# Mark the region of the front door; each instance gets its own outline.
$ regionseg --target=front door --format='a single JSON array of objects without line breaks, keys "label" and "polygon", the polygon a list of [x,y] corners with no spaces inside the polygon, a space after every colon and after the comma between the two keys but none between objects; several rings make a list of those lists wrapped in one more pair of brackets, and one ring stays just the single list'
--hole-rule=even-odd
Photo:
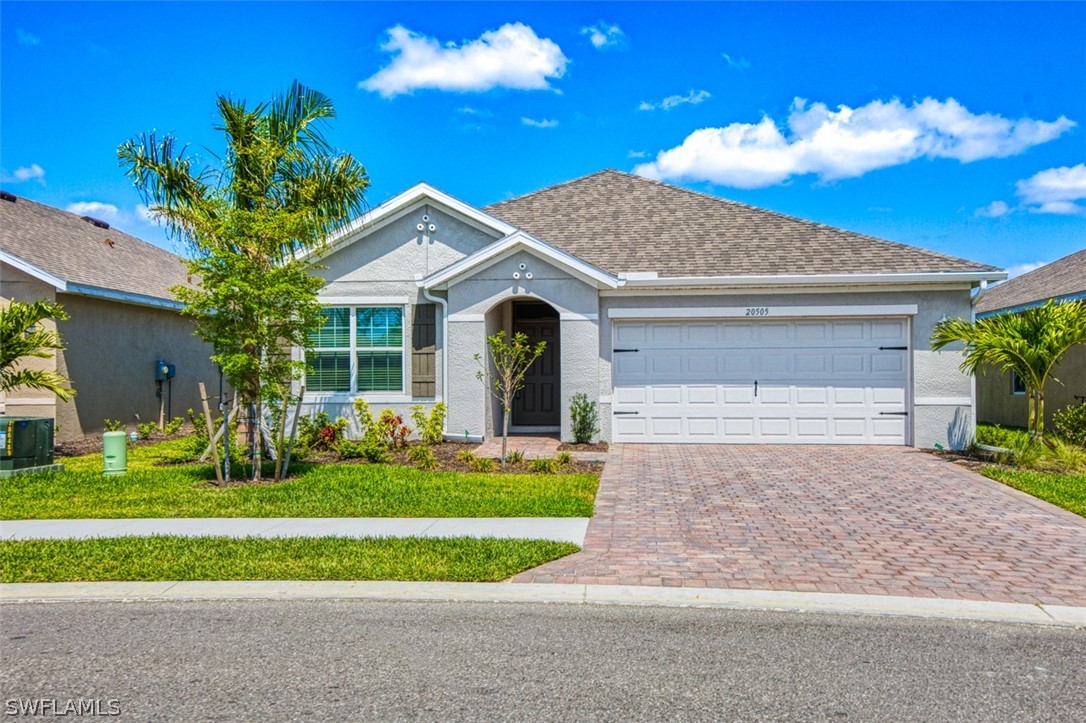
[{"label": "front door", "polygon": [[547,342],[542,355],[530,366],[525,375],[524,385],[514,400],[511,423],[517,426],[543,426],[556,427],[560,425],[559,350],[559,322],[558,318],[518,319],[514,316],[514,333],[523,333],[528,336],[529,344],[534,345],[540,341]]}]

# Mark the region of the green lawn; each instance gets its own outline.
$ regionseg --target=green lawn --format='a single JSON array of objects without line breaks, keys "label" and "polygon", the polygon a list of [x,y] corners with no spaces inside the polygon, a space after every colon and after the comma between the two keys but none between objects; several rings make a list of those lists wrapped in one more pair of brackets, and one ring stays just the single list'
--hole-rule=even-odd
[{"label": "green lawn", "polygon": [[184,439],[130,450],[128,475],[109,477],[101,475],[101,454],[64,459],[65,472],[17,476],[0,482],[0,515],[7,519],[207,517],[511,517],[516,516],[591,517],[598,479],[590,474],[536,475],[507,475],[425,471],[394,465],[347,464],[337,465],[298,465],[299,476],[282,483],[218,488],[207,485],[215,476],[210,465],[154,466],[159,461],[182,455]]},{"label": "green lawn", "polygon": [[1086,517],[1086,474],[1063,474],[1030,470],[990,467],[981,471],[986,476],[1075,513]]},{"label": "green lawn", "polygon": [[192,538],[166,536],[82,540],[0,541],[0,582],[216,580],[403,580],[426,581],[499,581],[524,570],[577,551],[578,546],[562,542],[463,538],[443,539],[351,539],[337,538],[237,539],[218,537]]}]

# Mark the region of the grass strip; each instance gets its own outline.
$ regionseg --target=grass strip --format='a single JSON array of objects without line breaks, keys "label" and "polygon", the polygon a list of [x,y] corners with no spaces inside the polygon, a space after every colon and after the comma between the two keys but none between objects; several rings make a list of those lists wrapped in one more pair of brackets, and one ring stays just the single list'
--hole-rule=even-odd
[{"label": "grass strip", "polygon": [[153,536],[73,540],[0,541],[0,582],[223,580],[372,580],[494,582],[579,550],[575,544],[554,541],[458,538],[250,538]]},{"label": "grass strip", "polygon": [[1086,474],[1064,474],[993,467],[988,467],[981,471],[985,476],[1082,516],[1086,517]]}]

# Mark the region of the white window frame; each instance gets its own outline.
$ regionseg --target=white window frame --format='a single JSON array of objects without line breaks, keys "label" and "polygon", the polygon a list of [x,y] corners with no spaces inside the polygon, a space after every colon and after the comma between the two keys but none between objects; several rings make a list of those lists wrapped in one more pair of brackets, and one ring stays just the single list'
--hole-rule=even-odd
[{"label": "white window frame", "polygon": [[[350,389],[346,391],[328,390],[313,390],[313,395],[325,398],[359,397],[377,400],[382,397],[388,397],[387,401],[398,401],[407,398],[407,368],[409,336],[407,321],[410,305],[405,302],[392,303],[376,300],[370,302],[360,303],[353,299],[339,301],[332,299],[321,300],[325,308],[344,308],[348,310],[350,343],[348,347],[326,347],[312,349],[313,352],[348,352]],[[401,385],[400,389],[360,391],[358,387],[358,351],[380,351],[389,352],[396,351],[398,347],[357,347],[357,310],[362,308],[399,308],[401,312],[401,344],[398,348],[401,356]]]}]

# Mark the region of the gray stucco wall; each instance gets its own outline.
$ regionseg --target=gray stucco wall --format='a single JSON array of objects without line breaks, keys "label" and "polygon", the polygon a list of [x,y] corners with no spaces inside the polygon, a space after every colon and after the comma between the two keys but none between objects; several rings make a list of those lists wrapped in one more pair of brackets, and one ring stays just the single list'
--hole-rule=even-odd
[{"label": "gray stucco wall", "polygon": [[[1028,404],[1026,396],[1012,394],[1010,374],[1000,375],[995,369],[989,368],[986,375],[980,376],[976,380],[978,421],[1016,427],[1026,427],[1028,422]],[[1059,382],[1050,380],[1045,386],[1045,425],[1051,429],[1053,415],[1059,410],[1084,400],[1075,397],[1086,397],[1086,344],[1072,348],[1054,370],[1053,375]]]},{"label": "gray stucco wall", "polygon": [[945,290],[862,291],[858,292],[839,291],[779,293],[752,290],[725,294],[698,294],[680,295],[676,293],[647,295],[604,295],[600,303],[599,382],[597,394],[600,399],[601,438],[610,439],[611,352],[612,322],[607,316],[610,309],[625,308],[712,307],[763,306],[779,309],[790,306],[891,305],[916,304],[919,312],[912,318],[913,410],[911,417],[913,446],[929,448],[937,444],[957,449],[968,445],[973,435],[971,379],[959,371],[960,356],[953,348],[939,352],[931,351],[929,341],[932,328],[944,315],[968,318],[970,313],[970,294],[967,288]]}]

